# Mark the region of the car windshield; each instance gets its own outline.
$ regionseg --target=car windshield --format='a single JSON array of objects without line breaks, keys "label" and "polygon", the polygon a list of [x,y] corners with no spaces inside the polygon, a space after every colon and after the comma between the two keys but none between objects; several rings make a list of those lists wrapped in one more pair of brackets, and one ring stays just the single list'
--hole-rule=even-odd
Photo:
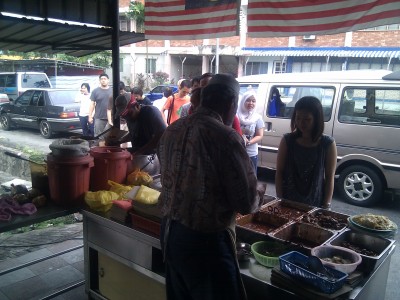
[{"label": "car windshield", "polygon": [[22,88],[49,88],[51,87],[49,82],[46,76],[42,74],[23,74],[22,77],[22,85],[21,83]]},{"label": "car windshield", "polygon": [[64,90],[60,91],[49,91],[48,94],[51,101],[53,105],[67,104],[71,104],[75,102],[75,99],[78,93],[78,91],[72,90]]}]

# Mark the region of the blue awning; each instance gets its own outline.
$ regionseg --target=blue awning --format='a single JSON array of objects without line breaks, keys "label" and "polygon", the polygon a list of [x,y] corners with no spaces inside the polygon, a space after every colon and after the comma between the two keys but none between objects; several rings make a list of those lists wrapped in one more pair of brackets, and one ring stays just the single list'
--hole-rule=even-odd
[{"label": "blue awning", "polygon": [[293,47],[289,48],[251,48],[245,47],[236,53],[237,56],[253,56],[298,57],[349,57],[372,58],[400,58],[400,48],[371,48],[349,47],[327,48],[297,48]]}]

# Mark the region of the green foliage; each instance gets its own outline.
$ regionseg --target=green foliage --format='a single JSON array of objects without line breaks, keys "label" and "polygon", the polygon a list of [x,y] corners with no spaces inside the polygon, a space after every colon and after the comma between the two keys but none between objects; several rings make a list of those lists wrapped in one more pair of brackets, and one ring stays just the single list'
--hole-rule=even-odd
[{"label": "green foliage", "polygon": [[144,32],[145,13],[145,9],[144,4],[138,1],[131,1],[130,3],[129,10],[126,14],[127,19],[132,19],[136,21],[137,29],[138,32]]},{"label": "green foliage", "polygon": [[85,64],[90,60],[92,65],[98,66],[106,68],[110,67],[112,60],[112,52],[108,50],[109,51],[104,51],[89,55],[81,57],[77,57],[71,56],[64,54],[49,55],[45,53],[37,52],[27,52],[27,53],[12,51],[4,51],[4,54],[18,56],[22,57],[24,59],[38,59],[43,58],[59,60],[78,63]]},{"label": "green foliage", "polygon": [[169,76],[167,73],[160,71],[156,71],[158,72],[153,73],[153,79],[156,81],[157,85],[165,84],[168,80]]}]

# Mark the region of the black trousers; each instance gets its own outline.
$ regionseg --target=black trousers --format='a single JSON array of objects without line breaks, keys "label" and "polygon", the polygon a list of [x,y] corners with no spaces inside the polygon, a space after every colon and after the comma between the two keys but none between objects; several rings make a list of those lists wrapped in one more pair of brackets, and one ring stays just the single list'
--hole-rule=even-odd
[{"label": "black trousers", "polygon": [[[167,299],[172,300],[237,300],[241,300],[246,298],[238,269],[238,266],[230,235],[227,230],[215,233],[202,233],[188,228],[178,222],[172,221],[169,227],[166,245],[163,243],[164,254],[166,266],[166,277]],[[162,228],[162,232],[161,241],[164,241],[165,227],[165,219]]]}]

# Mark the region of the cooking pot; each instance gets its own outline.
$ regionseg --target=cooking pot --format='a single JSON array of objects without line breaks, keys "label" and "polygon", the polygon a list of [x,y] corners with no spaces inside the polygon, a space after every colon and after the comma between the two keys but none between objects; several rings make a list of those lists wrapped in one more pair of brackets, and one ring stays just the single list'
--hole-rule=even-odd
[{"label": "cooking pot", "polygon": [[152,176],[156,175],[160,173],[160,164],[158,158],[156,154],[152,154],[150,155],[132,155],[132,159],[128,167],[128,174],[129,174],[137,169],[139,169],[144,172],[146,172],[150,175]]}]

